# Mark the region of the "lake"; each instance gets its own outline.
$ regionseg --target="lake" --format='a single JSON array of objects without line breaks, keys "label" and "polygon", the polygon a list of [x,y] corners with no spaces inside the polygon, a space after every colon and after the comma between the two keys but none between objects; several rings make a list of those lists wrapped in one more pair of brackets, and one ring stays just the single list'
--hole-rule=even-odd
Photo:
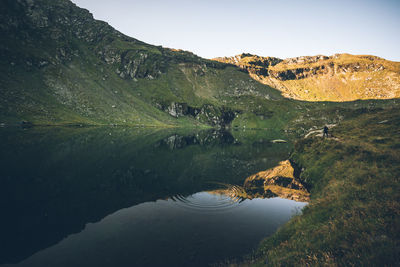
[{"label": "lake", "polygon": [[270,131],[198,131],[179,129],[163,129],[112,127],[85,127],[81,128],[63,127],[30,128],[0,128],[0,163],[0,207],[2,211],[0,226],[2,245],[0,252],[0,266],[206,266],[251,253],[263,238],[273,233],[293,215],[299,212],[307,204],[279,198],[263,199],[240,199],[222,194],[215,190],[242,184],[247,176],[277,165],[280,160],[286,160],[292,147],[291,143],[273,144],[272,139],[291,139],[283,133]]}]

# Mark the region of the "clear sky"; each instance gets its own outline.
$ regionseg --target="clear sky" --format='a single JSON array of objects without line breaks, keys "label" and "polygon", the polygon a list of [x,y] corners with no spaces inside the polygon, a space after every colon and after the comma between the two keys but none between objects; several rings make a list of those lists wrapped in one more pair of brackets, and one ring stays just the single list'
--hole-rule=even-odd
[{"label": "clear sky", "polygon": [[127,35],[151,44],[191,51],[200,56],[207,58],[222,56],[230,56],[246,52],[263,56],[273,56],[283,58],[318,54],[331,55],[336,53],[369,54],[400,62],[400,0],[195,0],[71,0],[79,6],[88,9],[96,19],[104,20],[118,30]]}]

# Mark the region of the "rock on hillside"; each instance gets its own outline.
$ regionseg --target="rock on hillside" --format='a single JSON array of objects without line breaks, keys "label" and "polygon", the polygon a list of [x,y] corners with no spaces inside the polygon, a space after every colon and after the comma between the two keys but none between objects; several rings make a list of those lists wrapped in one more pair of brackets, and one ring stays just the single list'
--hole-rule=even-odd
[{"label": "rock on hillside", "polygon": [[390,61],[374,56],[363,55],[337,54],[329,57],[321,55],[296,57],[283,60],[271,57],[262,57],[249,54],[242,54],[234,57],[216,58],[214,60],[235,65],[246,71],[254,78],[265,84],[269,85],[278,89],[287,97],[300,100],[315,101],[350,101],[360,99],[388,99],[400,97],[400,63]]}]

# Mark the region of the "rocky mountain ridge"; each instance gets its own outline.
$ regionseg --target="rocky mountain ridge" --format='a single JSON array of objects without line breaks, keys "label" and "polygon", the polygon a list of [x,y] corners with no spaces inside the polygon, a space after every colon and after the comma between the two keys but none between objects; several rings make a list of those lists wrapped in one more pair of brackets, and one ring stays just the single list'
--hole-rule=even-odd
[{"label": "rocky mountain ridge", "polygon": [[300,100],[315,101],[350,101],[360,99],[387,99],[400,97],[400,63],[386,60],[375,56],[363,55],[337,54],[328,57],[322,55],[291,58],[285,60],[271,57],[262,57],[249,54],[243,54],[233,57],[215,58],[216,61],[235,65],[249,73],[254,79],[278,89],[287,97]]}]

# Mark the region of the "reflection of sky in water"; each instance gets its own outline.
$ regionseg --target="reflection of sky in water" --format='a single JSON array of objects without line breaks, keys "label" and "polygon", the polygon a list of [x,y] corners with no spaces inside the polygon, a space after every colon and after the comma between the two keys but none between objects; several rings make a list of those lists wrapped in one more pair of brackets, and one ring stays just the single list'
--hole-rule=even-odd
[{"label": "reflection of sky in water", "polygon": [[82,232],[69,236],[56,245],[35,254],[17,266],[131,266],[202,265],[235,255],[239,255],[255,247],[262,238],[272,233],[295,213],[307,204],[278,198],[246,200],[242,202],[236,202],[225,196],[203,192],[194,194],[188,197],[178,197],[166,200],[159,200],[155,202],[148,202],[118,211],[106,217],[96,224],[89,223]]}]

